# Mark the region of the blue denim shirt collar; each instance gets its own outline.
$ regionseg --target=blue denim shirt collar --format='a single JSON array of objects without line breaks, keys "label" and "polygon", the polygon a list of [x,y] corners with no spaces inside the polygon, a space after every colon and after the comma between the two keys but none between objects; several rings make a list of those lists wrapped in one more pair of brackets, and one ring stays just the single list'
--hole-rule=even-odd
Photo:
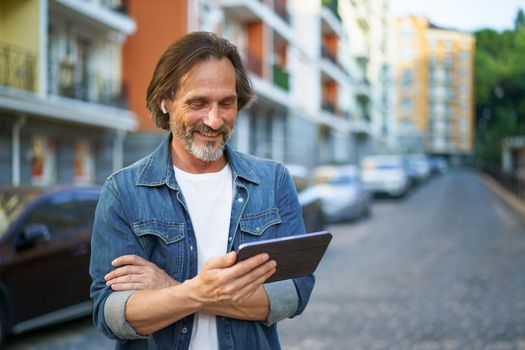
[{"label": "blue denim shirt collar", "polygon": [[[136,186],[158,186],[166,184],[170,188],[178,190],[180,189],[175,177],[171,155],[170,148],[172,137],[173,137],[171,132],[165,139],[148,158],[136,182]],[[225,149],[225,153],[231,168],[235,181],[240,178],[258,185],[260,184],[260,180],[257,176],[239,156],[236,152],[226,145]]]}]

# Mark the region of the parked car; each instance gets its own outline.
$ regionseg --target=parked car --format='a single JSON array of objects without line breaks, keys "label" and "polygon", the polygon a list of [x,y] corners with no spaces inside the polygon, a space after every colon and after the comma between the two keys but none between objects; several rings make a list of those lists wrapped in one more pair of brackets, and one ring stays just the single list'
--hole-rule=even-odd
[{"label": "parked car", "polygon": [[6,334],[15,334],[31,329],[65,320],[90,314],[92,310],[89,294],[91,280],[88,271],[90,255],[90,243],[94,213],[99,195],[99,187],[56,187],[49,189],[22,186],[18,187],[0,189],[0,345],[4,341]]},{"label": "parked car", "polygon": [[408,191],[410,182],[403,163],[402,157],[398,155],[374,155],[364,157],[361,163],[362,179],[367,189],[368,189],[375,194],[387,194],[391,196],[400,197],[405,195]]},{"label": "parked car", "polygon": [[430,175],[431,170],[430,167],[430,163],[426,155],[422,154],[406,154],[405,158],[409,165],[409,166],[413,171],[415,178],[418,183],[424,182]]},{"label": "parked car", "polygon": [[315,192],[321,199],[323,214],[327,222],[336,222],[355,219],[369,214],[371,207],[371,197],[369,192],[361,182],[359,169],[357,166],[349,165],[347,166],[322,166],[317,168],[314,172],[314,179],[317,185],[311,189],[311,192]]},{"label": "parked car", "polygon": [[317,232],[325,229],[325,221],[321,206],[321,199],[317,193],[311,191],[311,176],[309,170],[305,167],[301,165],[290,164],[286,166],[294,182],[298,195],[298,199],[302,209],[302,215],[305,226],[307,232]]},{"label": "parked car", "polygon": [[443,174],[449,171],[449,167],[447,160],[444,157],[434,156],[429,159],[430,166],[430,170],[432,174]]}]

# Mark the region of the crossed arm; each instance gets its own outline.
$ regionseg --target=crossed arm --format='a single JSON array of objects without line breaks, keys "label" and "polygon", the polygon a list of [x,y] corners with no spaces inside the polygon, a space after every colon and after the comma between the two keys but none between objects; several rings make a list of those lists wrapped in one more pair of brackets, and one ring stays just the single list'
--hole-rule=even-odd
[{"label": "crossed arm", "polygon": [[248,320],[266,320],[269,310],[269,301],[263,286],[264,281],[275,272],[275,261],[269,261],[268,254],[261,254],[236,264],[236,252],[231,252],[225,255],[207,260],[202,269],[196,277],[181,283],[177,282],[156,265],[140,257],[133,255],[124,255],[113,260],[112,265],[117,268],[105,276],[106,284],[115,291],[132,290],[138,290],[128,299],[125,310],[126,321],[141,335],[148,335],[186,316],[196,312],[202,312],[215,315]]}]

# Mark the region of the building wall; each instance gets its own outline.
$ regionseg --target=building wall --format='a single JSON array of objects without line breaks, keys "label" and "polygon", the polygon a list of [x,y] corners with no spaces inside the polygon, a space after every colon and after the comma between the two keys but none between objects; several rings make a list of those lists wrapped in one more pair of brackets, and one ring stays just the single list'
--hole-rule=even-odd
[{"label": "building wall", "polygon": [[[16,0],[2,0],[0,3],[0,40],[8,44],[18,47],[24,48],[24,50],[38,55],[40,43],[39,37],[40,23],[40,10],[41,2],[38,0],[26,0],[22,1]],[[33,91],[39,87],[38,74],[35,74]],[[35,68],[35,72],[41,70],[38,59]]]},{"label": "building wall", "polygon": [[[80,128],[76,125],[50,122],[43,119],[28,118],[20,131],[20,183],[25,184],[47,185],[56,184],[89,183],[103,183],[107,177],[113,172],[113,146],[114,134],[110,131],[97,128]],[[5,113],[0,116],[3,121],[2,125],[3,129],[0,135],[0,186],[7,186],[12,184],[12,164],[13,160],[12,133],[13,125],[17,119],[15,115]],[[35,138],[41,138],[50,142],[53,148],[44,150],[44,157],[52,158],[51,173],[40,180],[34,177],[34,171],[35,153],[33,143]],[[80,141],[84,141],[91,146],[91,156],[94,160],[92,177],[88,179],[78,177],[75,165],[80,160],[74,146]]]},{"label": "building wall", "polygon": [[423,140],[417,144],[425,149],[411,149],[411,151],[426,151],[430,153],[450,155],[457,154],[467,154],[472,153],[474,100],[473,83],[474,37],[470,34],[433,26],[426,18],[408,17],[398,19],[397,27],[398,35],[397,41],[399,46],[396,75],[397,113],[400,131],[405,138]]},{"label": "building wall", "polygon": [[188,2],[184,0],[177,1],[167,0],[158,0],[153,7],[151,2],[140,0],[129,0],[129,15],[137,22],[137,31],[126,40],[123,49],[123,79],[128,88],[129,108],[138,114],[139,131],[152,131],[156,129],[145,106],[147,88],[158,60],[167,47],[173,42],[188,32]]}]

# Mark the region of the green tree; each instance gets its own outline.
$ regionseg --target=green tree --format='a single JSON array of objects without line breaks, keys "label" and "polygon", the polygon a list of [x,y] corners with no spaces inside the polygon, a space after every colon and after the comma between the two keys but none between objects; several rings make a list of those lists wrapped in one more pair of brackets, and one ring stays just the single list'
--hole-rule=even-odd
[{"label": "green tree", "polygon": [[490,29],[486,29],[476,32],[476,123],[477,127],[476,140],[476,154],[479,159],[485,162],[496,164],[500,162],[502,141],[506,136],[525,135],[525,15],[521,9],[516,17],[514,30],[499,32]]}]

